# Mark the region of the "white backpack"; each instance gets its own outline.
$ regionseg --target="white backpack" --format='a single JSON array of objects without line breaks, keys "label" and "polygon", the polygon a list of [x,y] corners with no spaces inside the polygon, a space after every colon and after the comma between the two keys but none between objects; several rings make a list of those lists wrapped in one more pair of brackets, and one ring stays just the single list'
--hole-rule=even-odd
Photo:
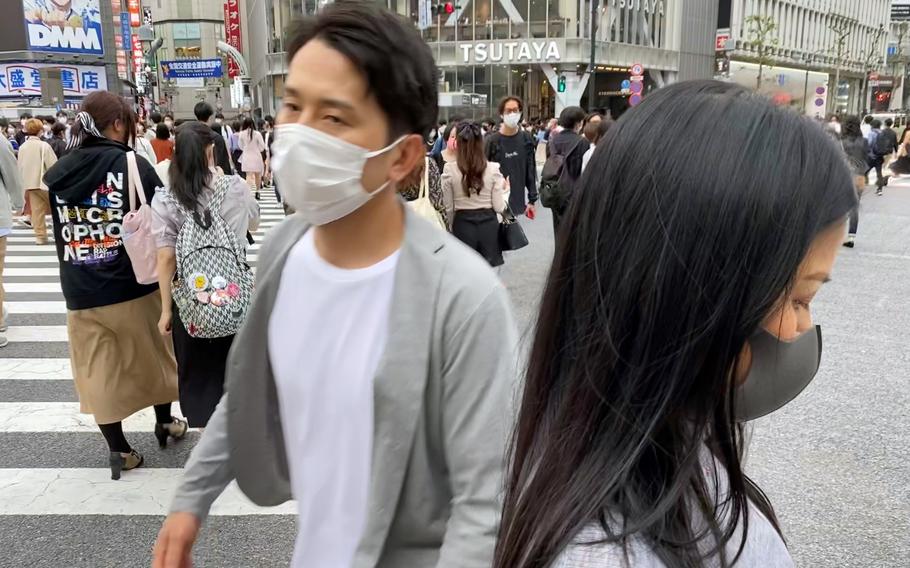
[{"label": "white backpack", "polygon": [[243,322],[252,300],[254,276],[245,259],[245,250],[220,213],[230,181],[229,176],[219,176],[216,181],[212,200],[204,211],[188,211],[169,193],[169,198],[186,217],[178,233],[176,247],[177,269],[172,289],[172,295],[182,321],[189,335],[198,338],[218,338],[235,334]]}]

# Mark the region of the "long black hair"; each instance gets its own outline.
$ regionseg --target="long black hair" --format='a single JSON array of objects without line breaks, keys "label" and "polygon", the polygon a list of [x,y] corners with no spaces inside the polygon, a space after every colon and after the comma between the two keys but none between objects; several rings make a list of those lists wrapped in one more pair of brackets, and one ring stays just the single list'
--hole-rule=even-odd
[{"label": "long black hair", "polygon": [[253,135],[255,128],[255,124],[251,117],[245,117],[242,122],[241,129],[241,133],[245,132],[247,137],[249,141],[252,141]]},{"label": "long black hair", "polygon": [[480,125],[475,122],[463,122],[458,125],[456,134],[457,146],[456,160],[458,169],[463,177],[463,188],[466,196],[470,197],[472,191],[478,195],[483,191],[484,176],[487,166],[487,160],[484,153],[483,137]]},{"label": "long black hair", "polygon": [[[513,445],[495,566],[499,568],[547,568],[584,526],[599,522],[607,541],[626,546],[630,537],[642,539],[667,566],[731,565],[741,554],[748,531],[747,507],[754,505],[779,529],[770,502],[742,471],[743,430],[734,420],[734,369],[747,341],[789,289],[813,239],[826,228],[843,221],[857,199],[839,146],[817,125],[738,86],[714,81],[683,82],[658,90],[614,124],[600,144],[580,182],[561,231],[539,313]],[[729,498],[717,497],[713,478],[705,473],[702,453],[706,447],[729,474]],[[743,532],[737,555],[732,559],[724,553],[739,524]]]},{"label": "long black hair", "polygon": [[841,131],[841,137],[849,139],[859,138],[863,136],[859,117],[855,115],[848,115],[843,121]]},{"label": "long black hair", "polygon": [[196,121],[191,121],[183,124],[177,128],[174,151],[168,172],[170,181],[170,192],[186,209],[192,211],[196,209],[200,195],[211,180],[212,174],[208,157],[207,149],[215,143],[214,131],[206,124]]}]

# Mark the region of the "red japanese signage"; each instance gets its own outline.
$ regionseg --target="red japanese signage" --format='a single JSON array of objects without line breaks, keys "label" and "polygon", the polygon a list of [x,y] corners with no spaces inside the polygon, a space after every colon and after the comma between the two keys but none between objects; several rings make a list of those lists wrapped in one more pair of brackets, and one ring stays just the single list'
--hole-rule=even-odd
[{"label": "red japanese signage", "polygon": [[131,27],[139,27],[142,25],[140,0],[127,0],[127,5]]},{"label": "red japanese signage", "polygon": [[[238,0],[227,0],[224,5],[225,37],[225,42],[241,52],[242,50],[241,28],[240,17],[240,9]],[[241,74],[239,67],[232,57],[228,57],[228,74],[231,79]]]}]

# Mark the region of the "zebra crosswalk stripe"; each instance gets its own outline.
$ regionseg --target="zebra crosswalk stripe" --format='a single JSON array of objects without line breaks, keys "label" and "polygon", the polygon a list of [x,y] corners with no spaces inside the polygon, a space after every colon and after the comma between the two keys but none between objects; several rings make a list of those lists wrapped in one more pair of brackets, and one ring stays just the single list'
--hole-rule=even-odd
[{"label": "zebra crosswalk stripe", "polygon": [[[120,481],[110,481],[106,446],[91,415],[81,414],[73,384],[67,343],[66,312],[54,243],[37,246],[32,229],[18,225],[7,238],[7,251],[3,273],[9,329],[4,334],[11,344],[0,350],[0,519],[13,515],[27,518],[45,516],[102,516],[111,534],[118,534],[118,525],[126,528],[134,515],[164,515],[190,449],[199,436],[192,431],[186,439],[159,451],[152,435],[154,416],[151,409],[144,409],[123,421],[127,438],[143,453],[149,466],[125,473]],[[271,508],[256,507],[232,484],[213,505],[212,516],[241,516],[256,515],[287,516],[289,526],[293,525],[294,504]],[[264,192],[260,227],[253,233],[255,241],[247,260],[254,264],[264,236],[285,217],[282,209],[269,192]],[[39,451],[46,446],[57,449],[47,456]],[[179,404],[173,404],[173,414],[180,415]]]}]

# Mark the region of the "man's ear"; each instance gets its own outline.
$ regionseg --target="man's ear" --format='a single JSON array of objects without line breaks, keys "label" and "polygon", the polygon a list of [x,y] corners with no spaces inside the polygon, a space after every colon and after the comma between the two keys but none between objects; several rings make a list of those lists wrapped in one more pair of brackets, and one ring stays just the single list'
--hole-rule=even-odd
[{"label": "man's ear", "polygon": [[417,166],[426,155],[426,148],[422,137],[416,134],[412,134],[404,138],[398,145],[399,150],[398,157],[392,165],[389,171],[389,178],[396,183],[401,181],[406,178]]}]

